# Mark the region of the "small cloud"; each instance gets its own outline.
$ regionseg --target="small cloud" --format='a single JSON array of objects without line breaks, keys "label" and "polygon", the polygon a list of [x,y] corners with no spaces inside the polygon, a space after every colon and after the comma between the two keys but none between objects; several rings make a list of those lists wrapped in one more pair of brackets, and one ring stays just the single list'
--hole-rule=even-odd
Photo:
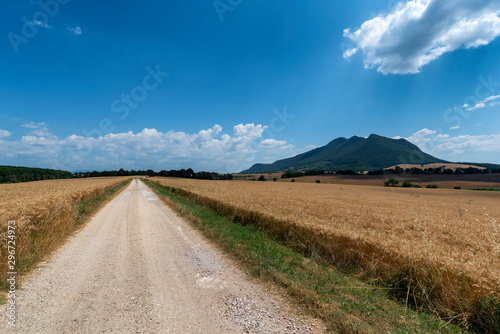
[{"label": "small cloud", "polygon": [[455,130],[460,128],[460,126],[454,126],[449,128],[452,130]]},{"label": "small cloud", "polygon": [[[500,95],[493,95],[481,101],[474,106],[472,107],[466,108],[467,111],[471,111],[477,109],[481,109],[485,107],[486,107],[486,103],[493,101],[500,98]],[[490,107],[498,104],[498,102],[491,102],[489,105]],[[464,106],[468,106],[467,104],[463,106],[466,107]]]},{"label": "small cloud", "polygon": [[81,35],[83,31],[82,30],[80,26],[76,26],[74,27],[68,27],[68,31],[69,31],[75,35],[79,36],[80,35]]},{"label": "small cloud", "polygon": [[500,102],[491,102],[489,105],[489,107],[493,107],[497,105],[500,105]]},{"label": "small cloud", "polygon": [[44,137],[51,138],[55,137],[53,133],[48,129],[48,125],[44,122],[37,123],[33,122],[29,122],[31,123],[27,123],[20,125],[23,127],[31,129],[31,134],[38,137]]},{"label": "small cloud", "polygon": [[264,148],[274,148],[278,146],[282,146],[287,144],[287,141],[281,140],[269,139],[265,139],[260,142],[260,146]]},{"label": "small cloud", "polygon": [[30,21],[29,24],[36,27],[40,27],[48,29],[52,29],[53,27],[49,25],[48,24],[47,22],[43,22],[38,20],[32,20],[34,21]]},{"label": "small cloud", "polygon": [[0,129],[0,139],[8,137],[12,135],[12,133],[6,130]]},{"label": "small cloud", "polygon": [[485,107],[486,106],[485,103],[481,102],[479,104],[478,102],[475,106],[465,109],[468,111],[476,110],[477,109],[481,109]]},{"label": "small cloud", "polygon": [[482,101],[484,102],[488,102],[493,101],[500,98],[500,95],[495,95],[491,96],[487,98],[484,100]]},{"label": "small cloud", "polygon": [[352,49],[347,49],[343,54],[343,58],[347,59],[348,58],[354,55],[358,50],[357,48],[350,48]]},{"label": "small cloud", "polygon": [[31,122],[30,123],[26,123],[21,125],[23,127],[32,129],[36,129],[43,128],[47,127],[47,124],[44,122],[39,123]]}]

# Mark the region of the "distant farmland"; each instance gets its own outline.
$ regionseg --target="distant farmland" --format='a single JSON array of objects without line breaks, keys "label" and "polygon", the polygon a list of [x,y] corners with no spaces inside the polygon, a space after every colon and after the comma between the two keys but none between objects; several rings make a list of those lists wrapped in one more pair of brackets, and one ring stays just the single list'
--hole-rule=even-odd
[{"label": "distant farmland", "polygon": [[229,212],[240,220],[253,219],[268,229],[285,234],[299,231],[302,242],[315,244],[330,262],[345,265],[355,264],[388,284],[408,284],[408,292],[428,300],[432,307],[442,314],[470,313],[478,298],[498,293],[500,289],[500,214],[498,208],[500,194],[495,192],[479,192],[466,190],[398,188],[281,182],[257,182],[241,181],[219,182],[165,178],[153,178],[163,185],[183,189],[195,195],[198,200],[220,211]]}]

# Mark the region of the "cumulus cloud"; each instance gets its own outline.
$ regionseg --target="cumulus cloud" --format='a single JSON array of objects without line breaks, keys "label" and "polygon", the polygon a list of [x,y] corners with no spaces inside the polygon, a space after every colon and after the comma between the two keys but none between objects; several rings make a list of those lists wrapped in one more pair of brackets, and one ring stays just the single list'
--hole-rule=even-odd
[{"label": "cumulus cloud", "polygon": [[12,133],[6,130],[0,129],[0,139],[8,137],[12,135]]},{"label": "cumulus cloud", "polygon": [[500,153],[500,132],[495,134],[487,135],[466,135],[452,136],[448,134],[441,134],[434,130],[425,128],[404,139],[406,139],[416,145],[425,152],[435,155],[438,157],[452,158],[464,154],[473,154],[479,152]]},{"label": "cumulus cloud", "polygon": [[437,59],[445,53],[454,51],[460,48],[473,48],[483,46],[488,44],[500,35],[500,2],[496,0],[478,0],[474,1],[466,0],[416,0],[399,3],[389,14],[382,14],[372,19],[365,21],[358,30],[344,29],[344,36],[356,43],[355,47],[344,52],[344,57],[348,58],[355,54],[357,50],[361,50],[365,56],[364,65],[366,69],[376,67],[378,71],[384,74],[400,74],[419,73],[423,66]]},{"label": "cumulus cloud", "polygon": [[267,127],[260,124],[237,124],[232,129],[232,134],[224,133],[222,127],[216,124],[211,128],[202,130],[192,134],[179,131],[163,132],[153,128],[146,128],[136,134],[131,131],[120,133],[110,133],[94,138],[74,134],[63,139],[54,135],[48,136],[37,135],[35,131],[49,131],[45,123],[26,123],[23,127],[31,129],[31,133],[18,140],[7,141],[8,145],[0,145],[0,158],[11,164],[37,165],[68,170],[94,170],[126,168],[131,169],[152,168],[158,170],[184,168],[190,167],[196,170],[208,170],[222,172],[238,172],[261,160],[267,154],[277,159],[287,157],[294,148],[285,141],[264,138]]},{"label": "cumulus cloud", "polygon": [[454,126],[450,127],[451,130],[455,130],[460,128],[460,126]]}]

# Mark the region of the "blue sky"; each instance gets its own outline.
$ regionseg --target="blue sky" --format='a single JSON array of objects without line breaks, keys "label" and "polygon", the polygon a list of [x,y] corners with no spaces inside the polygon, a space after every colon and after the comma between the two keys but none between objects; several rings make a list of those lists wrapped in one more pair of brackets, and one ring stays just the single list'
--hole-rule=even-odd
[{"label": "blue sky", "polygon": [[365,136],[374,133],[385,136],[406,138],[437,157],[454,161],[500,162],[500,3],[492,0],[467,1],[463,0],[368,1],[285,0],[281,1],[220,0],[191,3],[180,1],[107,1],[47,0],[37,1],[3,0],[0,4],[3,19],[0,26],[0,164],[47,167],[71,170],[191,168],[224,172],[238,172],[257,162],[269,162],[321,146],[338,137]]}]

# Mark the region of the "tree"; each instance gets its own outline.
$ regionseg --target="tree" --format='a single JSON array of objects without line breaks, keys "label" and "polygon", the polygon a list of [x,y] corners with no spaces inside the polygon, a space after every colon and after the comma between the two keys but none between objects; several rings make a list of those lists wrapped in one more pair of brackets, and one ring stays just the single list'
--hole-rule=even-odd
[{"label": "tree", "polygon": [[391,178],[389,179],[384,182],[384,186],[388,187],[397,186],[395,185],[399,184],[399,180],[398,180],[394,178]]},{"label": "tree", "polygon": [[258,179],[258,181],[266,181],[266,177],[265,179],[264,175],[261,175]]}]

